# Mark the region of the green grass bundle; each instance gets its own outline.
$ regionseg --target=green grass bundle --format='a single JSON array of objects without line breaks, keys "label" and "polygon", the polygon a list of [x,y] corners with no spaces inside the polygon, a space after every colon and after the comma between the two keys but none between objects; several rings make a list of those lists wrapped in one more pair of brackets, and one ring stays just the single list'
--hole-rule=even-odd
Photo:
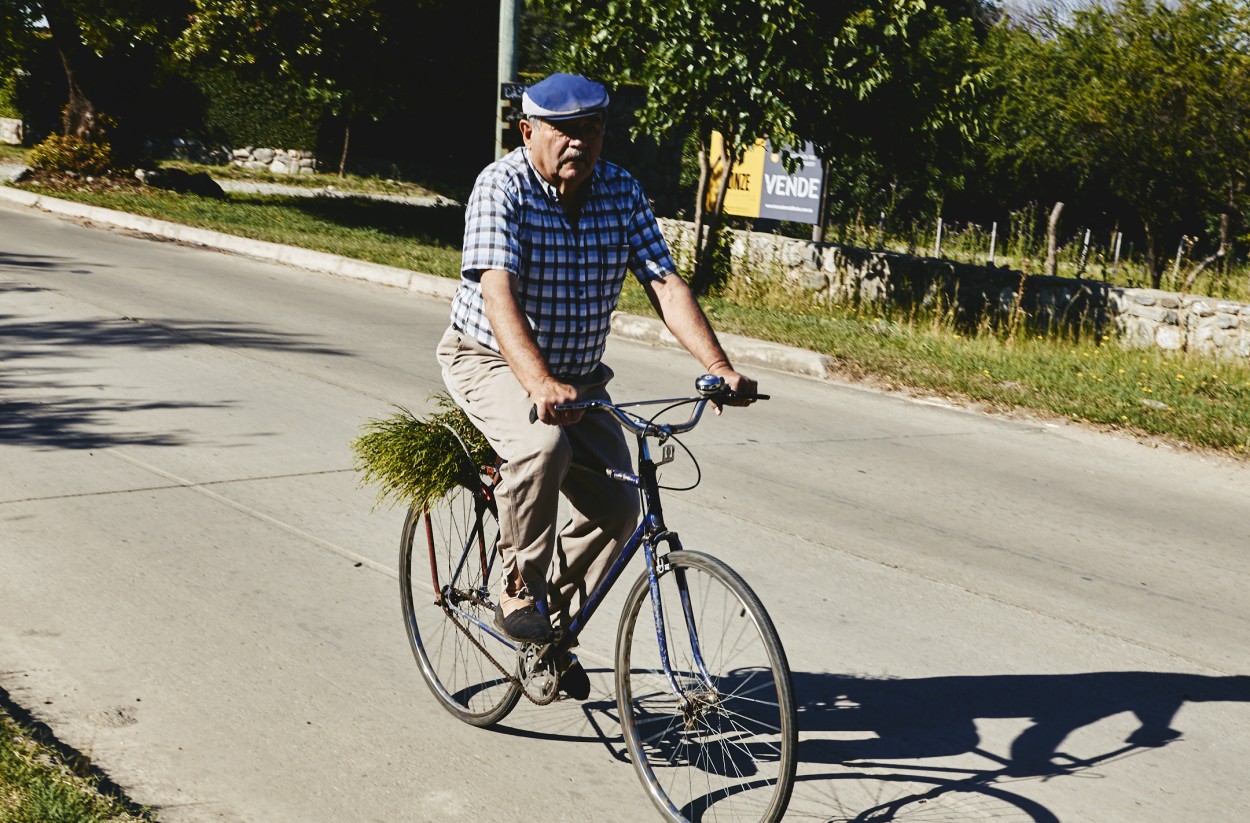
[{"label": "green grass bundle", "polygon": [[[400,406],[390,417],[370,420],[362,428],[362,434],[352,442],[356,470],[362,474],[362,485],[378,486],[378,504],[410,504],[422,508],[435,503],[459,485],[471,487],[478,481],[478,468],[494,462],[493,451],[486,440],[457,405],[446,394],[437,394],[435,413],[423,420]],[[461,442],[469,449],[470,457],[466,460]]]}]

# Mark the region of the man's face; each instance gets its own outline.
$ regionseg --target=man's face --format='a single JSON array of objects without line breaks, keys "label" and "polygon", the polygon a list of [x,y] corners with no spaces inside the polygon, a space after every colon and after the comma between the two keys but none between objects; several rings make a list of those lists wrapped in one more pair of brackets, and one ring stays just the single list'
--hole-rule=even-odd
[{"label": "man's face", "polygon": [[553,121],[539,121],[536,125],[527,120],[521,121],[521,132],[535,169],[564,195],[575,191],[590,177],[602,149],[604,119],[600,114],[577,119]]}]

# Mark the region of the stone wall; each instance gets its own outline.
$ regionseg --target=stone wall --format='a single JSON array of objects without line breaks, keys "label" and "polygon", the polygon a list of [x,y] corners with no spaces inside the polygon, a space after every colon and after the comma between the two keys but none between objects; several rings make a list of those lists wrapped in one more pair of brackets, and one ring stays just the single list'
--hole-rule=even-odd
[{"label": "stone wall", "polygon": [[275,174],[313,174],[316,170],[316,160],[315,155],[312,151],[246,147],[232,150],[230,164],[256,170],[265,170]]},{"label": "stone wall", "polygon": [[0,118],[0,143],[15,145],[20,145],[23,143],[24,131],[23,120],[12,118]]},{"label": "stone wall", "polygon": [[[731,277],[770,276],[808,294],[813,301],[858,305],[885,301],[905,309],[920,308],[950,311],[959,324],[1002,323],[1021,316],[1029,327],[1045,331],[1061,328],[1076,334],[1113,335],[1128,346],[1190,351],[1250,359],[1250,304],[1158,290],[1117,287],[1098,281],[1024,274],[1004,267],[968,264],[780,237],[775,235],[731,231],[730,235]],[[662,228],[680,262],[689,259],[693,238],[693,224],[661,219]]]},{"label": "stone wall", "polygon": [[316,171],[316,160],[314,152],[308,151],[256,147],[232,148],[225,146],[213,146],[194,139],[175,138],[168,145],[156,147],[158,153],[170,158],[210,165],[234,165],[255,170],[262,170],[277,174],[310,174]]}]

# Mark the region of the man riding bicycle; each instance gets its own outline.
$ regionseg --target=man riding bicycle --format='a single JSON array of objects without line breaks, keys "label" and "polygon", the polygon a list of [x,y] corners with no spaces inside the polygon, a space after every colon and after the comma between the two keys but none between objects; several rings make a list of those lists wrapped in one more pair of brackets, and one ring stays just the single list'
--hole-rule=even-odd
[{"label": "man riding bicycle", "polygon": [[[637,491],[604,475],[569,471],[571,463],[625,467],[631,460],[621,427],[610,417],[554,408],[578,400],[610,400],[606,387],[613,374],[600,360],[627,269],[638,279],[665,325],[707,372],[722,377],[733,392],[755,393],[756,382],[735,371],[687,285],[679,276],[639,182],[618,166],[600,159],[609,98],[603,86],[578,75],[554,74],[524,92],[520,128],[525,145],[488,166],[478,177],[467,208],[461,282],[452,305],[451,324],[436,350],[447,388],[504,461],[496,488],[504,582],[495,619],[503,632],[517,642],[545,643],[553,638],[553,624],[563,629],[608,569],[638,523]],[[572,655],[561,662],[560,689],[579,700],[589,696],[589,679]],[[572,518],[557,535],[555,522],[561,492],[572,506]],[[531,425],[531,408],[543,425]]]}]

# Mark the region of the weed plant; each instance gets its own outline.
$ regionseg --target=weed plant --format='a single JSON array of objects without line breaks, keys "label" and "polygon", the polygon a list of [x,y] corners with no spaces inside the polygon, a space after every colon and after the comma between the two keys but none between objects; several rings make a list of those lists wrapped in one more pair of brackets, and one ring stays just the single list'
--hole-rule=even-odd
[{"label": "weed plant", "polygon": [[[420,418],[400,407],[389,417],[369,420],[352,444],[356,469],[361,475],[363,484],[378,488],[377,505],[410,504],[423,509],[444,497],[457,486],[471,487],[477,480],[479,467],[493,465],[494,457],[491,447],[458,406],[445,394],[435,395],[436,411],[427,418]],[[469,465],[463,458],[466,448],[471,456]]]}]

